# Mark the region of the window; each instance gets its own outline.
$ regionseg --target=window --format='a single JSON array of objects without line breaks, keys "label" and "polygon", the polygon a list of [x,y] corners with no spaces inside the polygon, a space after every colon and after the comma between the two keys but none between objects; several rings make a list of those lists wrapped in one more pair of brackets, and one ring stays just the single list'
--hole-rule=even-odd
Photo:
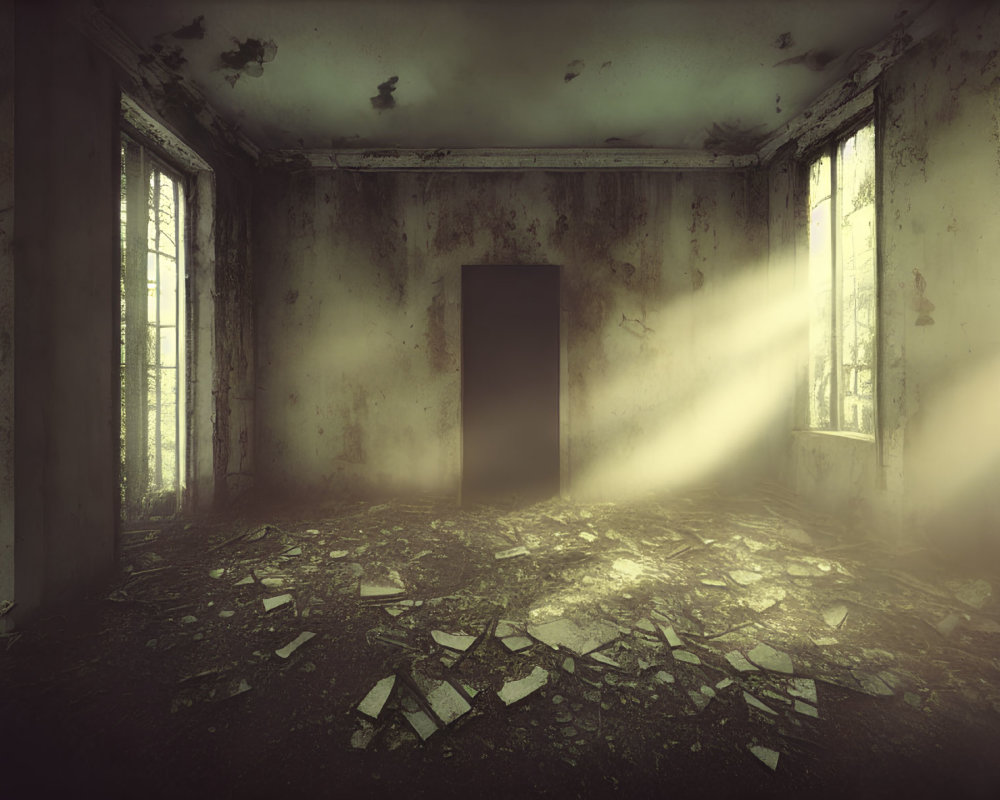
[{"label": "window", "polygon": [[873,121],[836,142],[810,164],[809,177],[809,281],[811,298],[810,317],[809,397],[808,420],[810,429],[849,432],[874,437],[875,429],[876,276],[875,151],[875,131]]},{"label": "window", "polygon": [[122,510],[126,519],[177,512],[184,475],[185,364],[184,208],[181,177],[155,158],[146,148],[123,136],[121,152],[121,446]]}]

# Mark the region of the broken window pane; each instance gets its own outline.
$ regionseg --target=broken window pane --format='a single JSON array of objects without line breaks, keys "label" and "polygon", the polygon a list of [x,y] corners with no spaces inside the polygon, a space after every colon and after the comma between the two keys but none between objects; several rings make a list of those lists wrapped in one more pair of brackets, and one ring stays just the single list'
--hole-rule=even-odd
[{"label": "broken window pane", "polygon": [[810,170],[809,203],[810,214],[809,247],[809,282],[811,295],[809,344],[810,348],[809,371],[809,426],[815,429],[829,429],[831,425],[832,321],[833,305],[831,215],[831,159],[826,155],[814,162]]}]

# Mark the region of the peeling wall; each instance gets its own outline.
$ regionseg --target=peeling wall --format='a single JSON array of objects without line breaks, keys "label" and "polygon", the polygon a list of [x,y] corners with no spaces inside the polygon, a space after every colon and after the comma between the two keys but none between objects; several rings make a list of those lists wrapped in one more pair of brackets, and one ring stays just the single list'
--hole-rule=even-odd
[{"label": "peeling wall", "polygon": [[[996,489],[1000,476],[1000,420],[995,407],[1000,392],[1000,270],[995,259],[1000,247],[1000,111],[1000,8],[984,3],[908,53],[882,76],[876,134],[880,174],[879,444],[854,438],[799,432],[792,438],[785,478],[804,495],[828,507],[861,516],[891,538],[909,541],[930,536],[958,550],[1000,553],[1000,538],[994,533],[1000,520]],[[786,162],[779,158],[770,165],[772,237],[805,255],[804,220],[794,221],[796,188],[780,176]],[[805,395],[800,393],[793,427],[805,428]],[[805,257],[799,258],[798,280],[806,281]]]},{"label": "peeling wall", "polygon": [[15,155],[14,268],[16,288],[15,326],[15,487],[17,619],[68,594],[81,592],[112,570],[117,522],[117,365],[119,156],[116,151],[118,97],[109,64],[48,3],[17,3],[15,31]]},{"label": "peeling wall", "polygon": [[900,506],[905,530],[937,538],[961,549],[986,547],[1000,555],[1000,500],[995,489],[1000,482],[1000,418],[997,409],[1000,380],[1000,206],[1000,6],[984,3],[903,59],[886,75],[883,86],[883,334],[884,338],[883,401],[887,478],[892,500]]},{"label": "peeling wall", "polygon": [[760,181],[741,173],[351,173],[337,170],[271,170],[261,175],[254,214],[258,374],[257,437],[260,487],[291,494],[458,492],[461,472],[460,271],[464,264],[561,264],[564,349],[564,482],[576,496],[619,496],[747,470],[766,478],[773,467],[764,447],[772,410],[747,415],[738,376],[748,366],[721,343],[734,324],[756,329],[767,318],[766,263],[766,194]]}]

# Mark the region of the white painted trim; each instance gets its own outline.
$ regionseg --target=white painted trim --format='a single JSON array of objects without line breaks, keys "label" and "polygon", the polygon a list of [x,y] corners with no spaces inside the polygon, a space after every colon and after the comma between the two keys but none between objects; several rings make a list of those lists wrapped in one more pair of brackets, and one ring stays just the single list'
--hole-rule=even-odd
[{"label": "white painted trim", "polygon": [[263,163],[292,166],[298,164],[307,169],[334,169],[360,171],[413,171],[442,170],[446,171],[611,170],[670,171],[715,169],[738,170],[751,168],[760,164],[757,155],[718,155],[708,152],[652,148],[644,149],[576,148],[480,148],[472,149],[273,150],[263,152]]},{"label": "white painted trim", "polygon": [[123,93],[121,97],[121,111],[123,120],[161,150],[181,169],[188,172],[195,172],[212,169],[209,164],[181,140],[180,136],[166,124],[143,109],[134,99]]},{"label": "white painted trim", "polygon": [[[133,82],[135,86],[149,86],[155,89],[176,82],[176,77],[155,60],[144,64],[141,50],[118,26],[93,4],[80,3],[76,23],[85,36],[112,60]],[[256,161],[260,155],[260,148],[242,133],[234,129],[230,123],[208,104],[201,92],[189,82],[180,82],[179,89],[189,98],[191,107],[199,109],[197,116],[199,122],[207,132],[224,131],[234,144]],[[169,129],[163,122],[158,123],[163,127]],[[153,119],[147,112],[146,117]]]},{"label": "white painted trim", "polygon": [[866,52],[871,56],[867,63],[827,90],[805,110],[788,121],[769,136],[758,149],[759,160],[765,164],[771,161],[778,151],[791,142],[796,142],[796,155],[800,156],[814,144],[833,134],[854,116],[873,106],[875,85],[885,70],[911,49],[944,26],[954,15],[956,10],[949,0],[934,0],[926,10],[899,32],[902,37],[890,36]]}]

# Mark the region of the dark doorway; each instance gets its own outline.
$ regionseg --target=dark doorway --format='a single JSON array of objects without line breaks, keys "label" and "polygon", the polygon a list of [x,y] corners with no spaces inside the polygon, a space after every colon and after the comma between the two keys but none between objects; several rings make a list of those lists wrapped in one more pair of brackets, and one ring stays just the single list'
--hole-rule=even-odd
[{"label": "dark doorway", "polygon": [[463,463],[463,498],[470,501],[535,500],[559,493],[559,266],[464,266],[462,275]]}]

